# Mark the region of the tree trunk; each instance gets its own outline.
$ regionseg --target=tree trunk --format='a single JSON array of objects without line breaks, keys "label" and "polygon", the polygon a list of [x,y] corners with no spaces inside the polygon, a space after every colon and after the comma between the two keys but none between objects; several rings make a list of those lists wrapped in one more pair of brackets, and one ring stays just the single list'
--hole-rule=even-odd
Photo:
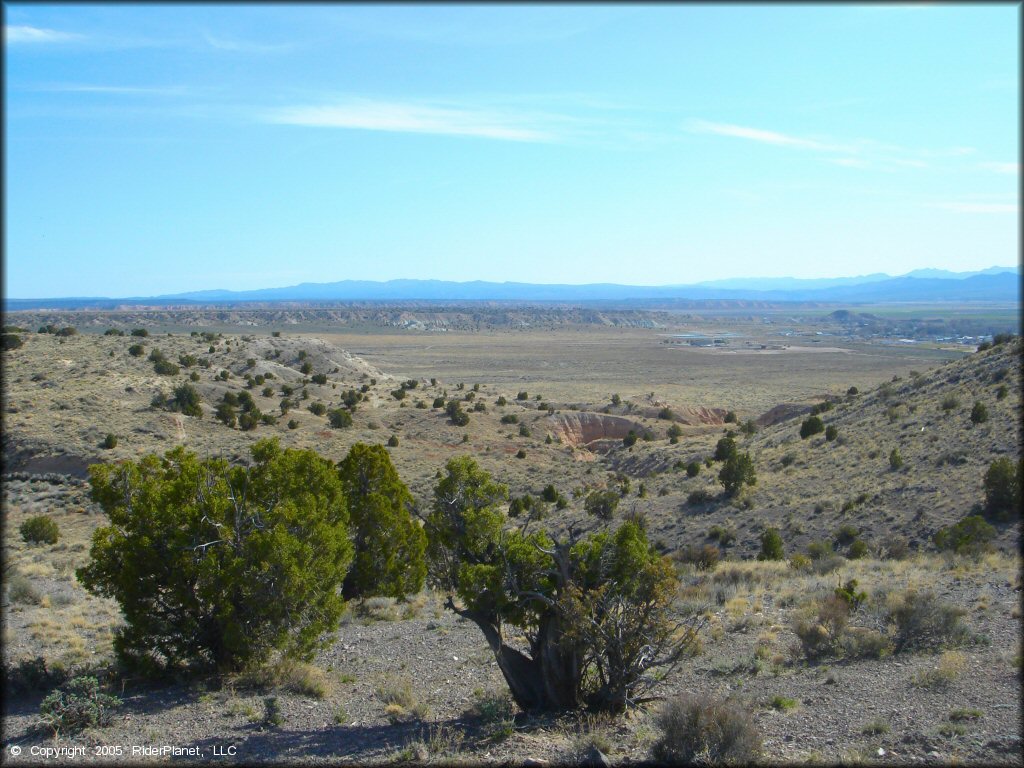
[{"label": "tree trunk", "polygon": [[540,630],[531,657],[503,643],[499,625],[486,613],[456,608],[450,599],[446,606],[459,615],[472,621],[481,629],[517,705],[524,711],[563,711],[577,708],[580,704],[580,665],[575,648],[566,649],[561,642],[562,632],[557,619],[553,617],[545,621]]}]

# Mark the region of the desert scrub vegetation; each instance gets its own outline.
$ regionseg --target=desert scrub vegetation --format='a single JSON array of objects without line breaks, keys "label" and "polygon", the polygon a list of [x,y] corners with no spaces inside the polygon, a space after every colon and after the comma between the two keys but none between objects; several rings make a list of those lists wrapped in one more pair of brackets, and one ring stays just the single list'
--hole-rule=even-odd
[{"label": "desert scrub vegetation", "polygon": [[738,701],[709,699],[683,695],[668,700],[656,716],[656,723],[661,733],[651,749],[652,758],[660,763],[679,764],[726,764],[741,765],[755,762],[760,756],[763,749],[761,739],[750,713]]},{"label": "desert scrub vegetation", "polygon": [[97,678],[89,676],[79,676],[72,679],[45,697],[40,706],[40,714],[43,724],[52,730],[54,736],[73,733],[92,727],[101,727],[109,724],[114,710],[122,704],[121,700],[114,696],[104,693]]},{"label": "desert scrub vegetation", "polygon": [[20,525],[19,532],[25,542],[31,544],[56,544],[60,537],[59,525],[49,515],[40,515],[29,518]]}]

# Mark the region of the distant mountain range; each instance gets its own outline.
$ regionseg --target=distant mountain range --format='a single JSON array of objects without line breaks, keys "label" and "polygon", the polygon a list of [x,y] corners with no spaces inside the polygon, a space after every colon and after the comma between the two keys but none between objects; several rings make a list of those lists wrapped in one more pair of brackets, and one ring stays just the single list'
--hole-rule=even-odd
[{"label": "distant mountain range", "polygon": [[907,302],[1020,302],[1019,267],[993,267],[982,271],[958,273],[934,269],[922,269],[897,277],[879,273],[857,277],[818,279],[778,278],[741,278],[706,282],[689,285],[635,286],[606,283],[580,285],[474,281],[456,282],[434,280],[344,281],[328,283],[305,283],[288,287],[245,291],[209,290],[151,297],[104,298],[4,299],[4,310],[34,309],[109,308],[116,306],[202,304],[248,302],[417,301],[490,301],[577,302],[643,300],[648,308],[653,301],[691,300],[846,303]]}]

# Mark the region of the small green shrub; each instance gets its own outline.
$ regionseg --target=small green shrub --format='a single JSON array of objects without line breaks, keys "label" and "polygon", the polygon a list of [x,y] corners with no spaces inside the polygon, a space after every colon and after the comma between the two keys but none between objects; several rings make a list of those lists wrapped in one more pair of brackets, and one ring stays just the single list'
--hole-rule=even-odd
[{"label": "small green shrub", "polygon": [[785,558],[782,538],[780,532],[775,527],[768,527],[762,534],[760,538],[761,542],[761,549],[756,558],[761,561],[768,560],[781,560]]},{"label": "small green shrub", "polygon": [[50,693],[40,704],[40,714],[46,726],[52,729],[55,737],[61,733],[74,733],[90,727],[108,726],[112,718],[112,711],[121,705],[121,700],[114,696],[102,693],[96,677],[81,676],[72,679],[58,690]]},{"label": "small green shrub", "polygon": [[399,447],[399,439],[397,435],[393,435],[388,438],[387,445],[390,447]]},{"label": "small green shrub", "polygon": [[825,435],[826,441],[831,442],[835,440],[838,436],[838,427],[834,425],[828,425],[825,431]]},{"label": "small green shrub", "polygon": [[328,419],[329,423],[332,428],[347,428],[352,426],[353,422],[350,412],[346,409],[342,408],[332,409],[328,414]]},{"label": "small green shrub", "polygon": [[941,402],[941,409],[945,412],[949,412],[959,407],[960,402],[956,395],[950,394],[945,396]]},{"label": "small green shrub", "polygon": [[996,537],[996,529],[985,521],[981,516],[974,515],[966,517],[957,523],[939,529],[932,539],[939,551],[950,551],[960,554],[981,554],[989,549],[991,540]]},{"label": "small green shrub", "polygon": [[55,544],[60,536],[59,526],[53,519],[46,515],[38,515],[30,518],[21,524],[19,531],[23,540],[30,544]]},{"label": "small green shrub", "polygon": [[514,414],[508,414],[501,417],[500,422],[503,424],[511,424],[518,423],[518,416]]},{"label": "small green shrub", "polygon": [[687,477],[691,478],[695,477],[699,474],[700,470],[700,463],[696,461],[690,461],[686,466],[686,471]]},{"label": "small green shrub", "polygon": [[687,504],[693,506],[706,504],[714,499],[714,495],[707,490],[702,488],[690,492],[687,497]]},{"label": "small green shrub", "polygon": [[976,401],[973,406],[970,416],[971,422],[975,424],[983,423],[987,421],[989,416],[987,408],[981,401]]},{"label": "small green shrub", "polygon": [[800,430],[800,438],[805,439],[825,431],[825,427],[821,418],[817,416],[811,416],[802,422]]},{"label": "small green shrub", "polygon": [[983,481],[985,496],[985,510],[987,515],[993,519],[1000,521],[1008,520],[1020,513],[1022,486],[1024,482],[1024,460],[1020,460],[1015,469],[1013,461],[1007,457],[1000,457],[993,461],[986,472]]},{"label": "small green shrub", "polygon": [[114,434],[108,432],[100,446],[104,449],[113,449],[117,447],[118,441],[118,437]]},{"label": "small green shrub", "polygon": [[902,456],[898,448],[893,448],[889,456],[889,464],[891,469],[895,471],[901,468],[904,463]]},{"label": "small green shrub", "polygon": [[733,701],[723,701],[701,697],[683,695],[668,700],[656,717],[656,724],[662,732],[652,747],[652,756],[657,762],[677,764],[711,763],[748,764],[757,760],[762,750],[761,738],[749,712]]}]

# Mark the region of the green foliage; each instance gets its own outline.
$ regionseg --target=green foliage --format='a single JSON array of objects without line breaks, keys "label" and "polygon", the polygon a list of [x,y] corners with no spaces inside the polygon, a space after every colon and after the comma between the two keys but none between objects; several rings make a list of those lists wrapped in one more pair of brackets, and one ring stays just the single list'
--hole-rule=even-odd
[{"label": "green foliage", "polygon": [[700,463],[696,461],[690,461],[686,466],[686,473],[689,478],[695,477],[699,474],[700,470]]},{"label": "green foliage", "polygon": [[610,401],[613,406],[617,406],[621,404],[622,400],[619,394],[616,393],[611,396],[611,401]]},{"label": "green foliage", "polygon": [[847,555],[848,559],[860,559],[864,557],[868,554],[868,546],[862,539],[855,539],[850,545]]},{"label": "green foliage", "polygon": [[893,448],[889,456],[889,464],[891,469],[895,471],[901,468],[904,463],[902,456],[898,448]]},{"label": "green foliage", "polygon": [[393,434],[389,438],[387,442],[388,447],[399,447],[399,440],[398,436]]},{"label": "green foliage", "polygon": [[143,328],[131,329],[131,336],[136,337],[148,337],[149,333],[147,329]]},{"label": "green foliage", "polygon": [[782,537],[777,528],[769,527],[762,534],[760,538],[761,546],[757,559],[762,561],[767,560],[781,560],[785,559]]},{"label": "green foliage", "polygon": [[983,423],[987,421],[989,416],[987,408],[981,401],[976,401],[973,406],[970,416],[971,422],[975,424]]},{"label": "green foliage", "polygon": [[751,419],[749,419],[741,425],[740,428],[741,433],[748,437],[754,435],[758,430],[756,423]]},{"label": "green foliage", "polygon": [[708,503],[713,500],[714,496],[707,489],[701,488],[690,492],[687,497],[687,504],[696,506]]},{"label": "green foliage", "polygon": [[734,453],[727,458],[718,476],[719,481],[725,490],[726,497],[734,497],[739,494],[744,485],[756,485],[756,476],[753,461],[748,453],[744,453]]},{"label": "green foliage", "polygon": [[1016,469],[1013,461],[1007,457],[1000,457],[991,462],[984,476],[985,510],[987,515],[996,520],[1001,521],[1009,520],[1020,513],[1022,489],[1024,485],[1024,460],[1019,460]]},{"label": "green foliage", "polygon": [[200,405],[201,399],[199,394],[195,387],[187,383],[183,383],[173,389],[173,395],[168,404],[170,410],[176,411],[192,417],[200,418],[202,415],[202,410]]},{"label": "green foliage", "polygon": [[815,415],[804,420],[801,425],[800,432],[800,438],[805,439],[825,431],[825,427],[821,418]]},{"label": "green foliage", "polygon": [[407,396],[407,390],[403,388],[399,388],[391,391],[390,393],[393,398],[400,401],[405,399]]},{"label": "green foliage", "polygon": [[843,546],[849,545],[856,539],[860,532],[859,528],[854,525],[848,523],[840,526],[834,533],[834,539],[838,545]]},{"label": "green foliage", "polygon": [[996,537],[996,529],[988,523],[979,515],[970,515],[952,525],[940,528],[932,538],[936,546],[940,551],[950,551],[960,554],[979,554],[990,548],[990,542]]},{"label": "green foliage", "polygon": [[237,414],[234,406],[227,402],[222,402],[215,408],[215,417],[224,424],[229,427],[235,427],[237,420]]},{"label": "green foliage", "polygon": [[638,438],[637,433],[633,430],[629,430],[629,431],[622,441],[624,446],[629,447],[633,446],[637,442]]},{"label": "green foliage", "polygon": [[[581,540],[555,541],[546,533],[506,529],[502,506],[508,492],[469,458],[452,459],[436,487],[433,508],[427,520],[431,581],[461,602],[462,609],[450,599],[447,606],[480,627],[518,705],[525,710],[590,708],[620,711],[656,681],[643,670],[680,654],[675,624],[666,618],[677,584],[671,564],[651,547],[640,524],[629,520],[613,532],[598,532]],[[520,652],[503,640],[504,627],[523,632],[528,640],[528,653]]]},{"label": "green foliage", "polygon": [[58,690],[52,692],[40,703],[40,714],[45,725],[52,729],[54,735],[75,733],[90,727],[102,727],[110,724],[113,710],[122,704],[120,698],[102,693],[97,677],[81,676],[72,679]]},{"label": "green foliage", "polygon": [[159,359],[154,364],[154,372],[161,375],[177,375],[180,370],[178,366],[166,359]]},{"label": "green foliage", "polygon": [[144,346],[140,343],[134,344],[128,347],[128,351],[131,356],[136,357],[141,357],[144,353]]},{"label": "green foliage", "polygon": [[423,586],[426,574],[425,555],[426,537],[421,526],[412,518],[413,498],[392,464],[390,456],[384,447],[356,443],[339,465],[339,474],[348,502],[352,539],[355,550],[353,566],[344,580],[343,590],[346,598],[384,596],[399,598],[419,592]]},{"label": "green foliage", "polygon": [[315,415],[320,416],[324,415],[327,411],[327,406],[323,403],[318,401],[312,403],[308,406],[308,410]]},{"label": "green foliage", "polygon": [[584,508],[587,513],[602,520],[611,520],[614,516],[616,510],[621,496],[613,490],[597,490],[590,493],[587,497],[584,503]]},{"label": "green foliage", "polygon": [[523,401],[528,400],[529,396],[527,391],[521,391],[517,393],[516,400]]},{"label": "green foliage", "polygon": [[20,334],[14,333],[8,333],[6,332],[2,334],[2,350],[7,351],[17,349],[23,346],[24,342]]},{"label": "green foliage", "polygon": [[667,405],[660,410],[658,414],[658,418],[664,420],[671,420],[674,418],[674,414],[672,410]]},{"label": "green foliage", "polygon": [[339,590],[353,556],[343,489],[333,464],[310,450],[282,450],[276,441],[263,440],[252,445],[253,465],[232,466],[222,459],[202,460],[179,446],[161,458],[151,454],[134,463],[90,466],[91,497],[108,514],[110,523],[94,532],[89,563],[77,571],[79,581],[92,593],[117,600],[126,622],[114,639],[115,650],[124,663],[145,669],[184,667],[231,670],[263,662],[277,649],[286,657],[308,659],[320,644],[320,636],[336,627],[344,607]]},{"label": "green foliage", "polygon": [[678,439],[683,433],[682,428],[678,424],[674,423],[668,427],[666,431],[666,434],[669,439],[678,441]]},{"label": "green foliage", "polygon": [[101,447],[105,449],[115,449],[118,443],[118,436],[112,433],[107,433],[102,443],[101,442]]},{"label": "green foliage", "polygon": [[19,532],[23,540],[30,544],[55,544],[60,536],[59,526],[52,518],[46,515],[38,515],[27,519],[19,526]]},{"label": "green foliage", "polygon": [[461,402],[457,400],[452,400],[447,405],[445,409],[452,423],[457,426],[464,426],[469,423],[470,417],[461,407]]},{"label": "green foliage", "polygon": [[857,612],[861,606],[867,599],[867,593],[863,591],[857,592],[858,582],[856,579],[849,579],[847,583],[836,588],[834,591],[835,596],[843,601],[847,606],[851,614]]},{"label": "green foliage", "polygon": [[724,461],[737,452],[737,446],[734,438],[726,436],[718,440],[713,458],[716,461]]},{"label": "green foliage", "polygon": [[434,408],[441,408],[445,407],[445,401],[444,397],[439,397],[434,398],[432,406]]},{"label": "green foliage", "polygon": [[946,395],[941,402],[941,409],[945,412],[949,412],[959,407],[960,403],[958,397],[954,394]]},{"label": "green foliage", "polygon": [[728,411],[723,419],[724,423],[738,423],[738,417],[735,411]]},{"label": "green foliage", "polygon": [[350,412],[346,409],[342,408],[333,409],[328,412],[328,419],[329,423],[332,428],[347,428],[352,426],[353,420]]},{"label": "green foliage", "polygon": [[826,428],[825,433],[826,441],[831,442],[835,440],[838,436],[838,426],[829,424]]},{"label": "green foliage", "polygon": [[517,415],[513,414],[508,414],[501,417],[500,422],[503,424],[511,424],[518,423],[518,419]]}]

